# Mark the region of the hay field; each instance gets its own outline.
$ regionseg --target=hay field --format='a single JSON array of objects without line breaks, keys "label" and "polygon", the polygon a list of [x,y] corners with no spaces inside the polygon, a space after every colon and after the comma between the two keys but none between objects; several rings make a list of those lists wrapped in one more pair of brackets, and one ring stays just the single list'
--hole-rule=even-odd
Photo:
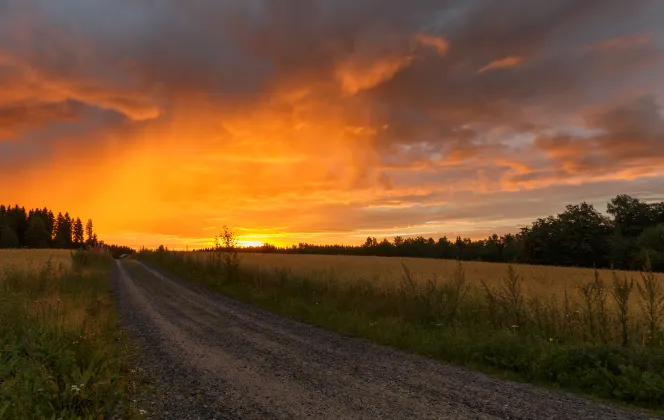
[{"label": "hay field", "polygon": [[[241,253],[241,264],[246,267],[269,271],[287,269],[293,273],[319,279],[327,279],[343,282],[351,282],[359,280],[369,280],[377,286],[390,286],[401,282],[403,274],[402,262],[408,267],[417,280],[425,281],[435,276],[441,282],[449,280],[457,266],[457,261],[417,258],[328,255],[269,254]],[[580,287],[593,281],[594,269],[581,268],[524,265],[516,264],[515,269],[523,278],[522,289],[526,296],[549,296],[562,297],[566,290],[574,295]],[[463,264],[468,282],[481,287],[481,281],[498,286],[507,272],[508,264],[464,261]],[[602,279],[610,286],[612,280],[611,270],[599,270]],[[636,280],[641,278],[638,272],[617,272],[621,276],[626,275]],[[198,259],[207,259],[210,253],[188,253]]]},{"label": "hay field", "polygon": [[11,249],[0,249],[0,271],[11,269],[19,269],[23,271],[32,271],[39,270],[50,258],[53,267],[57,268],[61,266],[65,269],[69,269],[71,266],[70,250],[61,250],[45,249],[41,250],[29,249],[21,249],[17,250]]}]

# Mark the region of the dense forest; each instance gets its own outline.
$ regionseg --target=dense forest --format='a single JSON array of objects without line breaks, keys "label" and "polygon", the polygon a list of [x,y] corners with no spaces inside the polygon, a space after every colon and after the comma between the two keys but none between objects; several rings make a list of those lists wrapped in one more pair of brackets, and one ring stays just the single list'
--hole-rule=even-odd
[{"label": "dense forest", "polygon": [[88,219],[85,225],[79,217],[74,218],[68,213],[55,215],[53,211],[47,208],[26,210],[25,207],[0,205],[0,248],[43,248],[76,249],[87,246],[96,246],[101,245],[109,249],[113,255],[134,252],[131,248],[120,246],[104,244],[95,234],[92,220]]},{"label": "dense forest", "polygon": [[420,237],[396,237],[391,241],[387,239],[380,241],[373,237],[367,238],[364,244],[359,246],[298,244],[287,248],[278,248],[269,244],[259,247],[244,249],[243,251],[283,253],[359,255],[438,258],[498,262],[515,262],[548,265],[628,269],[641,269],[649,259],[654,270],[664,271],[664,202],[649,204],[627,195],[619,195],[609,201],[605,215],[587,203],[567,206],[565,211],[557,215],[539,219],[516,234],[496,235],[480,240],[459,237],[452,239],[445,237],[437,239]]}]

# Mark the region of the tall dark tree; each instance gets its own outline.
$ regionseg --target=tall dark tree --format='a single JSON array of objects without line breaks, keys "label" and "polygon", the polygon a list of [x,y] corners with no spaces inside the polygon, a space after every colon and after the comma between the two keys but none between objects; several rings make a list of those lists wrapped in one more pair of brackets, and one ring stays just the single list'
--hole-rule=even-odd
[{"label": "tall dark tree", "polygon": [[500,238],[504,245],[504,249],[503,258],[502,262],[513,262],[517,261],[522,252],[522,243],[517,236],[508,233]]},{"label": "tall dark tree", "polygon": [[503,256],[505,245],[501,238],[496,233],[486,240],[486,251],[484,260],[489,261],[503,261],[504,256]]},{"label": "tall dark tree", "polygon": [[664,224],[660,224],[648,228],[641,234],[637,240],[639,250],[635,253],[633,261],[635,268],[639,268],[645,266],[646,261],[650,260],[653,269],[657,271],[664,271]]},{"label": "tall dark tree", "polygon": [[91,244],[95,243],[93,241],[94,238],[93,223],[91,219],[88,219],[87,223],[86,224],[85,230],[87,238],[87,243]]},{"label": "tall dark tree", "polygon": [[0,224],[0,248],[19,248],[19,240],[17,235],[13,228],[6,224]]},{"label": "tall dark tree", "polygon": [[8,206],[5,211],[0,222],[6,225],[11,229],[18,240],[20,247],[24,242],[25,236],[25,232],[27,229],[27,214],[25,208],[15,205],[14,207]]},{"label": "tall dark tree", "polygon": [[653,222],[656,224],[664,224],[664,202],[658,202],[660,203],[655,203],[651,204],[651,210],[653,218]]},{"label": "tall dark tree", "polygon": [[521,236],[523,243],[526,262],[538,264],[548,264],[570,266],[582,266],[586,267],[595,266],[602,267],[608,264],[609,239],[612,233],[612,225],[610,220],[601,214],[590,204],[583,203],[575,206],[567,206],[566,211],[555,217],[553,216],[536,220],[532,226],[522,229]]},{"label": "tall dark tree", "polygon": [[64,216],[65,224],[64,228],[64,232],[63,234],[66,239],[66,247],[68,248],[72,248],[73,242],[73,220],[67,211]]},{"label": "tall dark tree", "polygon": [[55,236],[53,242],[54,246],[57,248],[63,249],[68,247],[71,239],[71,233],[70,227],[62,213],[58,213],[56,218],[55,229]]},{"label": "tall dark tree", "polygon": [[26,232],[26,245],[31,248],[48,248],[50,241],[50,235],[47,230],[43,219],[41,215],[33,215],[30,219],[28,228]]},{"label": "tall dark tree", "polygon": [[51,236],[52,239],[55,233],[55,221],[56,219],[54,213],[50,210],[44,209],[45,213],[47,210],[47,217],[44,219],[47,231],[48,231]]},{"label": "tall dark tree", "polygon": [[653,225],[653,208],[649,205],[636,198],[626,195],[618,195],[607,204],[607,212],[614,217],[614,222],[617,233],[627,238],[633,238],[637,237],[647,228]]},{"label": "tall dark tree", "polygon": [[615,234],[610,240],[609,259],[616,268],[627,269],[640,269],[645,259],[644,255],[648,253],[639,242],[640,236],[646,231],[660,223],[664,223],[664,203],[658,203],[648,204],[636,198],[626,195],[618,195],[607,204],[607,212],[614,217]]},{"label": "tall dark tree", "polygon": [[73,233],[72,233],[74,245],[78,247],[84,244],[84,228],[81,219],[77,217],[74,222],[73,227]]}]

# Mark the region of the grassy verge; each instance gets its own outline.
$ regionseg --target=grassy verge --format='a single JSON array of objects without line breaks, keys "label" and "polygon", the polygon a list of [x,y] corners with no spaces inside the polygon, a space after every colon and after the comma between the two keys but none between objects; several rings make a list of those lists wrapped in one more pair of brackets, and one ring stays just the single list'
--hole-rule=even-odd
[{"label": "grassy verge", "polygon": [[[580,392],[588,395],[652,409],[664,407],[664,351],[661,333],[661,318],[652,314],[663,309],[656,302],[664,302],[664,295],[657,278],[647,272],[635,287],[626,279],[614,278],[611,285],[598,278],[562,301],[522,296],[520,275],[510,267],[501,284],[476,287],[468,284],[462,264],[450,279],[420,281],[413,278],[405,266],[402,282],[389,287],[377,287],[369,281],[340,282],[328,277],[315,278],[299,276],[287,270],[260,271],[241,265],[229,273],[218,260],[200,261],[179,252],[142,252],[139,258],[162,267],[185,279],[232,297],[283,315],[345,334],[428,356],[446,362],[468,366],[518,379]],[[630,299],[638,299],[643,312],[629,313]]]},{"label": "grassy verge", "polygon": [[142,413],[132,409],[129,399],[140,384],[140,378],[130,367],[131,347],[119,330],[110,293],[109,276],[110,257],[78,252],[72,255],[72,270],[48,261],[39,271],[16,268],[0,268],[0,419],[97,419],[110,418],[115,413],[121,412],[128,418],[140,418]]}]

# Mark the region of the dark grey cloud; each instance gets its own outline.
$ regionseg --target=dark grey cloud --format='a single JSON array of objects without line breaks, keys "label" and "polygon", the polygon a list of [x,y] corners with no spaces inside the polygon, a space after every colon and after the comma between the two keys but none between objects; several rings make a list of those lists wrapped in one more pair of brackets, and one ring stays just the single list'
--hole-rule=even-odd
[{"label": "dark grey cloud", "polygon": [[[71,109],[71,102],[124,116],[140,125],[145,120],[167,121],[183,109],[190,110],[204,104],[218,110],[219,117],[263,106],[288,119],[296,113],[289,105],[271,105],[272,94],[304,86],[311,90],[302,100],[339,106],[348,125],[375,128],[374,145],[381,165],[390,168],[493,156],[509,157],[509,135],[531,135],[543,138],[536,145],[545,152],[551,149],[544,134],[574,120],[586,106],[625,97],[625,93],[659,83],[657,68],[664,71],[661,27],[656,18],[664,13],[664,3],[654,0],[629,3],[622,0],[476,0],[464,2],[433,0],[296,0],[174,0],[152,1],[118,0],[5,0],[0,3],[0,88],[12,94],[0,95],[0,133],[17,140],[27,123],[36,130],[50,130],[49,121],[93,127],[97,117]],[[348,96],[338,79],[340,65],[349,61],[368,67],[386,57],[407,57],[407,61],[387,77]],[[444,54],[417,44],[412,37],[421,33],[445,38],[449,47]],[[647,153],[659,140],[659,133],[629,136],[622,131],[618,137],[642,142],[632,149]],[[647,42],[618,42],[610,49],[591,47],[615,38],[635,39],[636,34]],[[517,57],[516,65],[477,73],[490,63]],[[620,141],[605,137],[583,143],[610,149]],[[603,155],[580,163],[598,167],[610,161]],[[386,185],[399,184],[394,175],[376,176]],[[542,169],[553,179],[564,173],[560,167]],[[594,126],[615,133],[621,130],[599,121]],[[659,124],[652,113],[638,124]],[[520,174],[524,181],[542,175]],[[499,129],[501,136],[486,134]],[[608,118],[633,118],[622,114]],[[102,137],[88,136],[91,143]],[[645,115],[647,109],[633,111]]]},{"label": "dark grey cloud", "polygon": [[[658,76],[651,72],[653,68],[664,69],[663,47],[655,41],[611,50],[587,50],[586,47],[612,37],[630,37],[635,29],[640,33],[663,32],[652,24],[651,15],[664,13],[664,3],[640,2],[632,9],[632,4],[617,1],[573,1],[545,2],[535,1],[479,2],[477,6],[454,22],[451,28],[442,28],[440,32],[451,40],[448,55],[430,60],[418,60],[385,83],[366,93],[373,101],[383,107],[383,121],[408,125],[412,130],[431,131],[433,127],[443,127],[448,134],[439,136],[438,141],[443,143],[461,139],[468,143],[474,139],[464,139],[469,124],[507,127],[520,132],[532,132],[557,126],[563,118],[578,112],[586,105],[612,99],[618,92],[658,82]],[[513,68],[499,69],[478,74],[477,70],[492,62],[507,57],[519,57],[522,61]],[[386,141],[408,142],[417,135],[404,136],[397,130],[384,137]],[[623,24],[625,14],[633,24],[628,27]],[[416,115],[417,124],[409,124],[408,119]],[[537,110],[536,114],[523,112],[528,109]]]},{"label": "dark grey cloud", "polygon": [[[26,167],[37,166],[44,161],[50,161],[63,152],[69,158],[77,156],[81,158],[90,153],[94,154],[96,149],[89,146],[106,140],[108,135],[120,135],[128,119],[122,114],[70,100],[65,102],[32,107],[19,107],[11,109],[0,109],[0,165],[4,171],[18,173]],[[2,128],[6,128],[11,135],[3,138]]]},{"label": "dark grey cloud", "polygon": [[592,131],[590,135],[582,136],[562,132],[560,135],[537,138],[536,146],[550,154],[555,166],[562,172],[569,174],[603,172],[611,169],[615,171],[628,169],[645,170],[660,166],[664,161],[664,118],[661,106],[652,95],[637,97],[631,102],[588,112],[585,118],[587,128]]},{"label": "dark grey cloud", "polygon": [[72,101],[66,101],[62,102],[32,105],[28,103],[20,103],[9,106],[0,106],[0,141],[8,139],[10,134],[15,136],[19,131],[31,129],[40,128],[53,121],[74,121],[79,117],[82,110],[82,104]]}]

